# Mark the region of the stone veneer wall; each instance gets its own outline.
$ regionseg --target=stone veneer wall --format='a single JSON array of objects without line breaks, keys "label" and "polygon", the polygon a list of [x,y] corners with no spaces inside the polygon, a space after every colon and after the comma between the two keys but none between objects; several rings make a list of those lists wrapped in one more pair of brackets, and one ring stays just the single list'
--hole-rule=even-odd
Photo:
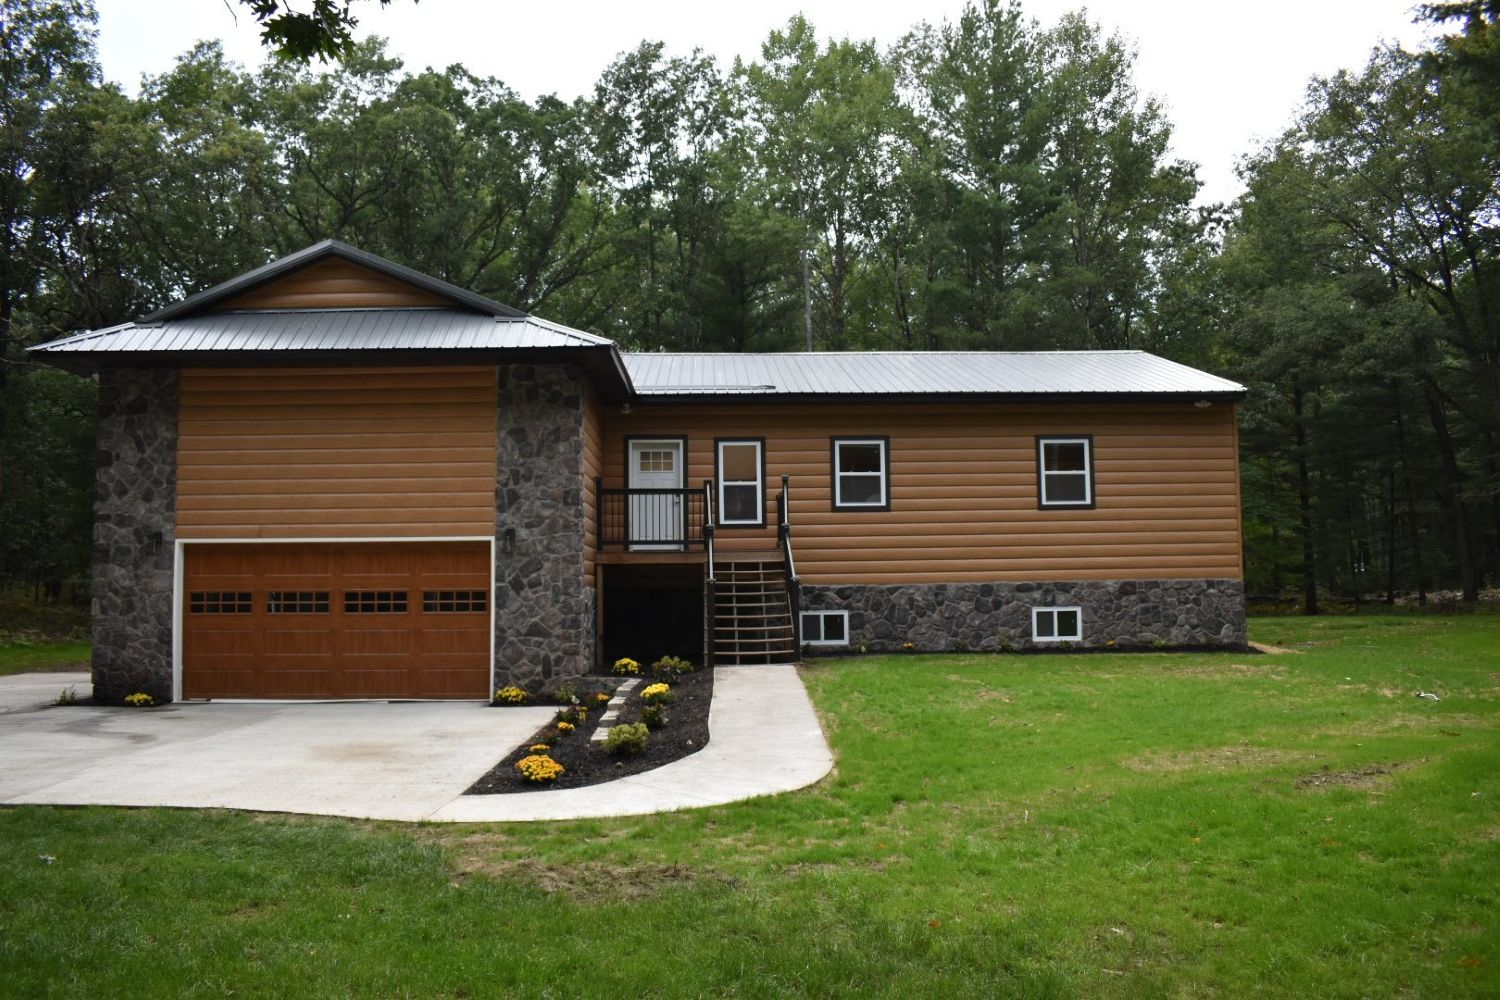
[{"label": "stone veneer wall", "polygon": [[1158,645],[1243,647],[1247,639],[1243,582],[1231,579],[1190,579],[1019,583],[818,586],[804,584],[801,592],[802,610],[848,610],[851,649],[865,645],[871,652],[898,651],[909,641],[920,651],[1056,648],[1059,642],[1034,643],[1031,637],[1031,608],[1079,606],[1083,614],[1081,647],[1137,647]]},{"label": "stone veneer wall", "polygon": [[[516,684],[534,691],[548,689],[593,671],[596,598],[584,577],[585,516],[582,492],[584,389],[579,371],[567,366],[510,365],[500,367],[498,395],[495,644],[494,686]],[[507,552],[506,531],[514,531],[514,550]]]},{"label": "stone veneer wall", "polygon": [[106,370],[101,376],[97,445],[92,582],[92,675],[95,699],[115,704],[131,693],[146,692],[159,702],[171,701],[173,590],[179,379],[176,370],[131,370]]}]

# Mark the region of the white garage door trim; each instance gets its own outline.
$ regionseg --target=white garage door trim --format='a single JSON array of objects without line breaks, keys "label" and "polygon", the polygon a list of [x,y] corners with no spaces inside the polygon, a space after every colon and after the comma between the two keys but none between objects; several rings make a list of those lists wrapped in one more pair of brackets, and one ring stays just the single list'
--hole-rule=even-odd
[{"label": "white garage door trim", "polygon": [[[489,658],[491,682],[495,655],[496,576],[494,536],[387,536],[325,537],[320,536],[288,538],[242,538],[176,539],[174,544],[172,632],[172,696],[174,701],[182,701],[183,663],[183,622],[185,550],[187,545],[250,544],[331,544],[465,542],[483,542],[489,546]],[[221,703],[238,699],[213,699]],[[384,698],[368,700],[389,701]],[[256,699],[262,703],[269,699]]]}]

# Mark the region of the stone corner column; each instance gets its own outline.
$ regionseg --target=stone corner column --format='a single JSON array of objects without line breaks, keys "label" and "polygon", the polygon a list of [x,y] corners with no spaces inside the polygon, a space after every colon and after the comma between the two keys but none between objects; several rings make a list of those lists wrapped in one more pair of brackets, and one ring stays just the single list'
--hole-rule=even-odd
[{"label": "stone corner column", "polygon": [[177,370],[126,369],[105,371],[101,376],[97,436],[92,579],[92,677],[95,700],[117,704],[130,694],[144,691],[160,703],[172,699],[173,637],[172,633],[179,378]]},{"label": "stone corner column", "polygon": [[497,434],[495,653],[493,685],[517,684],[537,694],[593,672],[595,594],[584,578],[585,513],[583,501],[584,389],[582,372],[570,365],[502,365],[499,375]]}]

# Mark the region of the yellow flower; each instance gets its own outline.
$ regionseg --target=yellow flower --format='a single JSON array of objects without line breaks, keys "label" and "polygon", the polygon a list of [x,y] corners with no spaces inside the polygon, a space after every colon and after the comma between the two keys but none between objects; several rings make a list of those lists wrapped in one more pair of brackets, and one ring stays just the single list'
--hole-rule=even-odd
[{"label": "yellow flower", "polygon": [[614,662],[613,667],[613,672],[618,675],[638,675],[640,672],[640,666],[639,662],[627,657],[622,657]]},{"label": "yellow flower", "polygon": [[525,779],[534,783],[542,783],[554,780],[566,771],[565,767],[559,762],[547,756],[540,754],[534,754],[521,759],[515,766]]},{"label": "yellow flower", "polygon": [[532,754],[540,753],[545,753],[551,749],[548,743],[539,743],[531,745],[528,749]]},{"label": "yellow flower", "polygon": [[529,700],[529,695],[521,688],[514,686],[506,686],[496,691],[494,699],[504,704],[523,704]]},{"label": "yellow flower", "polygon": [[575,730],[574,724],[567,722],[560,722],[556,725],[558,730],[563,733],[569,733]]}]

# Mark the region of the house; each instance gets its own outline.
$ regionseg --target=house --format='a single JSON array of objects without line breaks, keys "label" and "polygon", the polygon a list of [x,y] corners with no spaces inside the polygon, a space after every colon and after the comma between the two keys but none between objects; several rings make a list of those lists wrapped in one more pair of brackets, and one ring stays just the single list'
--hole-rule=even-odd
[{"label": "house", "polygon": [[93,597],[95,696],[110,701],[142,689],[160,698],[484,698],[499,684],[554,687],[627,653],[639,659],[672,652],[723,664],[783,661],[803,649],[916,650],[1243,644],[1245,637],[1235,404],[1242,386],[1141,352],[997,353],[627,354],[605,339],[538,319],[338,242],[322,242],[134,321],[34,347],[32,358],[101,380]]}]

